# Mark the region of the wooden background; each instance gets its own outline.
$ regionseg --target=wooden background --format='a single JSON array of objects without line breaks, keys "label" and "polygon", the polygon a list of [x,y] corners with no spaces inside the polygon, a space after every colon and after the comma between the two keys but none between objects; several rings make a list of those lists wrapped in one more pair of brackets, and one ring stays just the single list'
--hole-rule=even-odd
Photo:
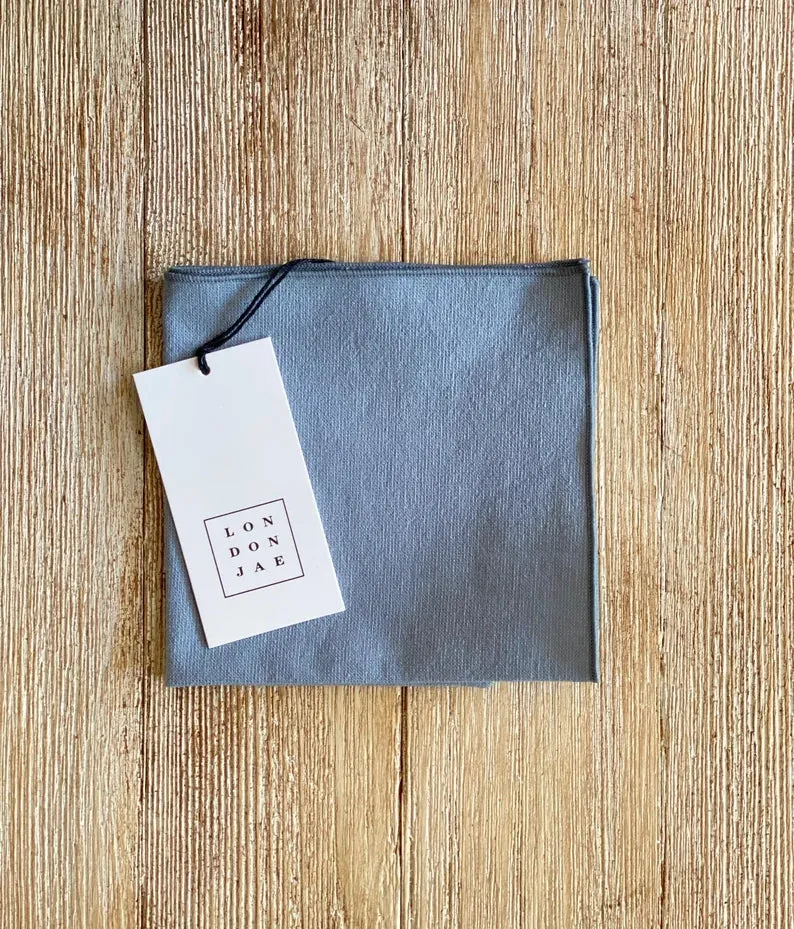
[{"label": "wooden background", "polygon": [[[557,2],[170,0],[5,0],[0,22],[1,196],[0,506],[0,926],[4,929],[305,927],[483,929],[794,927],[794,469],[793,267],[794,33],[790,0]],[[590,256],[603,287],[598,481],[603,611],[601,686],[503,685],[485,693],[454,689],[165,689],[162,683],[161,492],[130,374],[160,361],[160,276],[172,262],[273,262],[305,254],[368,260],[503,262]]]}]

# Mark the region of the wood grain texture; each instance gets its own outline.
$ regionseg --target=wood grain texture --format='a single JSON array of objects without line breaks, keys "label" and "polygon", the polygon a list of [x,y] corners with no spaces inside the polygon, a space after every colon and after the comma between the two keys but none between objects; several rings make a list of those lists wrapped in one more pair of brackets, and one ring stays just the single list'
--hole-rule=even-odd
[{"label": "wood grain texture", "polygon": [[[147,363],[160,363],[159,282],[165,267],[175,263],[263,263],[303,255],[397,260],[400,256],[401,205],[400,132],[401,18],[390,2],[328,6],[253,3],[150,6],[147,22],[148,121],[147,125],[146,268],[148,282]],[[400,690],[316,688],[166,690],[156,672],[162,667],[160,482],[151,455],[147,472],[147,657],[145,777],[142,845],[145,898],[141,922],[153,929],[327,926],[395,927],[399,921],[399,838]]]},{"label": "wood grain texture", "polygon": [[[616,2],[266,0],[44,4],[7,3],[0,24],[2,273],[0,605],[0,929],[103,927],[502,929],[618,927],[787,929],[794,924],[794,663],[793,362],[794,18],[787,0]],[[134,400],[130,373],[161,358],[161,273],[173,263],[259,263],[308,254],[354,259],[479,262],[590,256],[603,288],[597,472],[603,620],[601,685],[499,685],[484,693],[453,689],[165,689],[162,682],[162,503],[158,476]]]},{"label": "wood grain texture", "polygon": [[8,928],[138,925],[138,810],[141,769],[141,502],[143,471],[143,430],[129,377],[143,360],[141,249],[141,65],[140,6],[133,0],[119,0],[110,13],[104,4],[6,3],[0,23],[2,266],[0,393],[2,399],[0,523],[0,773],[0,925]]},{"label": "wood grain texture", "polygon": [[663,675],[660,702],[663,745],[661,790],[663,877],[661,921],[674,926],[793,926],[794,776],[793,633],[794,629],[794,518],[790,499],[793,456],[792,201],[794,154],[794,52],[791,4],[729,5],[702,10],[672,6],[665,19],[665,219],[662,228],[664,330],[660,356],[663,390],[663,491],[659,507],[663,564],[660,637]]},{"label": "wood grain texture", "polygon": [[[656,278],[661,160],[658,94],[660,51],[655,21],[639,6],[516,5],[451,5],[443,18],[416,7],[408,33],[414,49],[408,80],[416,105],[406,142],[409,259],[449,261],[529,261],[588,255],[603,283],[598,489],[602,559],[602,684],[598,687],[559,684],[501,685],[489,693],[415,691],[410,695],[405,832],[411,837],[404,925],[420,927],[538,926],[649,926],[657,924],[660,880],[658,802],[658,600],[659,386],[657,356],[660,304]],[[434,742],[421,737],[427,729],[441,734]]]}]

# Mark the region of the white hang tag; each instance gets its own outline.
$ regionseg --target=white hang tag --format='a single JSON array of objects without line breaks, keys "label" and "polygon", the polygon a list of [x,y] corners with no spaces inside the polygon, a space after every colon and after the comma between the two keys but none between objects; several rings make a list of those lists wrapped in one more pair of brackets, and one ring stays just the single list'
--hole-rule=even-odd
[{"label": "white hang tag", "polygon": [[345,609],[271,340],[266,338],[209,354],[210,375],[201,374],[194,358],[135,374],[135,381],[208,644],[212,647],[296,623],[340,612]]}]

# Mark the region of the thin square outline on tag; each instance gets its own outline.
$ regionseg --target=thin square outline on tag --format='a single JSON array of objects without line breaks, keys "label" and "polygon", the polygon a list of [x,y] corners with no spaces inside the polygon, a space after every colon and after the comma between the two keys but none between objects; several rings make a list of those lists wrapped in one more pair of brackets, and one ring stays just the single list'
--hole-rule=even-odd
[{"label": "thin square outline on tag", "polygon": [[[223,594],[225,600],[295,580],[305,577],[305,571],[295,538],[285,499],[281,497],[213,516],[203,519],[205,530]],[[281,502],[290,532],[295,552],[301,572],[288,578],[229,594],[226,591],[207,524],[211,521],[269,505],[277,502]]]}]

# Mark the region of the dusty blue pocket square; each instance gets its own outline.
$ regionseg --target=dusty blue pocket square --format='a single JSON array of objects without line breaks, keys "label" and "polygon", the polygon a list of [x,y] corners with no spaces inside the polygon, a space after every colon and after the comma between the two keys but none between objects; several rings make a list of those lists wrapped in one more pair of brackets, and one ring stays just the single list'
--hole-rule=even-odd
[{"label": "dusty blue pocket square", "polygon": [[[167,684],[178,686],[228,684],[471,684],[500,680],[597,680],[598,579],[593,497],[593,473],[598,325],[598,285],[584,260],[533,265],[465,267],[335,263],[299,266],[289,274],[230,345],[271,335],[347,607],[345,612],[211,649],[207,648],[171,519],[166,519]],[[167,272],[164,290],[165,363],[191,357],[201,344],[236,320],[272,269],[180,267]]]}]

